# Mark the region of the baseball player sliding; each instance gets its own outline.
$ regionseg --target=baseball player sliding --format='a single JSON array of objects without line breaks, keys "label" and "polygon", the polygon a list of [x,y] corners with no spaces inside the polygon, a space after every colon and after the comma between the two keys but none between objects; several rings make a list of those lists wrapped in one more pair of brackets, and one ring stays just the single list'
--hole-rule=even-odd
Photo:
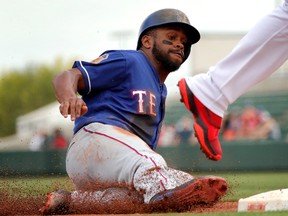
[{"label": "baseball player sliding", "polygon": [[257,23],[255,27],[244,37],[228,56],[218,63],[207,73],[200,74],[193,77],[189,77],[181,79],[178,84],[183,101],[187,109],[191,111],[195,120],[194,129],[202,150],[210,160],[220,160],[222,156],[222,149],[218,137],[218,133],[221,126],[223,116],[229,105],[252,87],[266,78],[278,69],[288,58],[288,0],[286,0],[283,4],[274,10]]},{"label": "baseball player sliding", "polygon": [[[56,96],[60,104],[60,112],[65,117],[70,116],[71,120],[75,121],[74,136],[68,149],[66,163],[67,172],[76,188],[71,192],[60,190],[49,193],[45,205],[39,210],[43,214],[70,212],[74,203],[101,203],[116,199],[130,200],[137,203],[141,203],[180,210],[187,210],[192,206],[201,203],[213,204],[226,193],[228,186],[224,178],[213,176],[207,176],[196,178],[187,173],[168,167],[163,157],[154,151],[156,147],[164,114],[165,100],[167,92],[164,82],[169,73],[177,70],[190,54],[191,46],[199,41],[200,37],[198,30],[192,26],[184,13],[175,9],[163,9],[153,13],[146,18],[140,28],[137,50],[106,51],[98,58],[91,62],[76,61],[72,69],[62,72],[53,81]],[[252,67],[253,63],[260,67],[261,62],[266,66],[263,71],[270,73],[287,59],[287,48],[282,48],[287,42],[287,0],[285,4],[264,18],[246,38],[253,37],[251,41],[244,38],[234,52],[243,47],[248,47],[238,55],[239,59],[233,57],[233,53],[218,65],[227,64],[232,69],[220,73],[221,67],[217,65],[214,72],[192,78],[182,79],[179,83],[180,93],[187,108],[192,111],[195,121],[194,125],[200,145],[204,152],[209,158],[219,160],[222,154],[217,132],[221,124],[221,116],[227,106],[248,88],[256,82],[249,79],[258,80],[260,76]],[[246,85],[239,85],[243,90],[235,91],[233,97],[230,91],[238,79],[245,80],[249,75]],[[271,63],[266,62],[266,56],[270,55],[271,49],[276,58],[271,59]],[[237,75],[242,67],[249,71],[243,72],[243,79]],[[282,40],[281,45],[273,47],[273,41]],[[281,37],[281,28],[286,35]],[[257,78],[252,78],[252,70]],[[227,84],[230,88],[224,89]]]},{"label": "baseball player sliding", "polygon": [[[136,200],[140,203],[163,206],[168,208],[185,210],[198,203],[213,203],[225,194],[228,186],[224,178],[213,176],[207,176],[196,178],[187,173],[168,167],[163,157],[154,151],[156,147],[164,117],[165,103],[167,92],[164,82],[169,73],[177,70],[189,56],[192,45],[199,41],[200,35],[197,29],[192,26],[184,13],[175,9],[163,9],[153,13],[146,18],[141,26],[136,50],[114,50],[106,51],[99,57],[91,62],[75,61],[73,68],[63,72],[56,76],[53,81],[56,97],[60,104],[60,112],[65,117],[71,116],[71,121],[75,120],[74,135],[67,153],[66,164],[66,170],[75,187],[75,191],[71,192],[60,190],[48,194],[46,203],[40,211],[44,214],[61,213],[56,210],[70,210],[74,203],[95,203],[112,198],[121,192],[121,198],[125,200]],[[136,193],[127,193],[127,188],[136,191]]]}]

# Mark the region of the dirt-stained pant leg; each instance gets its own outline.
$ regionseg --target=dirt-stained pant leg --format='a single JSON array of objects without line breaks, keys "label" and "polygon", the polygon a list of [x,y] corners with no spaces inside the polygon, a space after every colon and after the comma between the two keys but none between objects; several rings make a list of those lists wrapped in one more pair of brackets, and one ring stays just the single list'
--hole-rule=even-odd
[{"label": "dirt-stained pant leg", "polygon": [[154,167],[150,167],[150,169],[148,164],[143,163],[143,165],[139,168],[135,174],[134,181],[134,187],[138,189],[139,190],[143,190],[145,191],[144,196],[144,201],[145,203],[149,203],[150,199],[156,194],[162,191],[172,189],[185,183],[193,179],[193,176],[189,174],[179,170],[173,169],[169,167],[163,165],[156,168]]},{"label": "dirt-stained pant leg", "polygon": [[152,150],[143,140],[132,134],[120,128],[98,123],[93,123],[81,129],[73,138],[67,154],[66,163],[67,173],[74,183],[77,190],[96,190],[104,184],[108,182],[111,186],[115,183],[124,184],[128,186],[133,186],[138,191],[144,194],[144,202],[148,203],[151,198],[157,193],[167,189],[171,189],[193,179],[191,175],[168,167],[162,156]]}]

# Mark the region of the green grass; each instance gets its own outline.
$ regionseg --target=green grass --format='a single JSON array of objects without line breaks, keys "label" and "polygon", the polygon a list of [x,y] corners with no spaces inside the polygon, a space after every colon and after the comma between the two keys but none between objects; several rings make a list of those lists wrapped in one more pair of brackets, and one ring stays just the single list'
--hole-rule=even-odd
[{"label": "green grass", "polygon": [[[241,173],[228,172],[224,173],[195,173],[194,176],[215,175],[226,178],[230,186],[229,192],[223,201],[237,201],[240,199],[260,193],[283,188],[288,188],[288,172],[257,172]],[[19,178],[11,177],[0,178],[0,191],[10,193],[17,196],[38,196],[59,188],[63,188],[68,190],[72,190],[73,186],[67,177],[55,177],[23,177]],[[233,213],[189,213],[181,213],[181,215],[204,216],[224,216],[228,215],[237,216],[273,216],[281,216],[288,215],[288,211],[279,211],[275,212]],[[153,214],[159,216],[163,215],[168,216],[177,214]],[[147,216],[150,216],[151,214],[147,214]]]},{"label": "green grass", "polygon": [[232,173],[227,173],[219,174],[219,176],[224,177],[228,182],[230,186],[230,191],[225,199],[227,201],[237,201],[241,198],[243,198],[257,194],[273,190],[288,188],[288,172],[258,172],[240,173],[236,173],[230,172]]},{"label": "green grass", "polygon": [[0,191],[3,192],[17,196],[37,196],[42,195],[47,193],[61,188],[64,189],[69,190],[73,190],[73,187],[71,181],[66,176],[64,177],[12,177],[0,178]]}]

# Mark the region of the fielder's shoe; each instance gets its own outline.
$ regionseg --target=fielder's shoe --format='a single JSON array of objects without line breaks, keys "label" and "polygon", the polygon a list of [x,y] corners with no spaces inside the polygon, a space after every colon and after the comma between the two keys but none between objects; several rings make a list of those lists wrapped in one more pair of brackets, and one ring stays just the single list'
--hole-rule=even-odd
[{"label": "fielder's shoe", "polygon": [[178,86],[180,91],[181,97],[181,102],[183,102],[188,110],[192,112],[192,115],[194,119],[194,130],[202,151],[209,159],[214,160],[220,160],[222,156],[222,151],[220,142],[218,136],[219,130],[221,126],[222,122],[222,118],[211,111],[202,104],[194,95],[189,88],[184,78],[178,82]]},{"label": "fielder's shoe", "polygon": [[219,177],[213,176],[207,176],[203,177],[196,178],[188,182],[173,189],[163,191],[157,194],[150,199],[150,204],[156,204],[158,207],[160,204],[165,205],[166,208],[171,208],[182,211],[184,210],[188,210],[192,207],[197,205],[204,204],[208,205],[215,204],[226,192],[228,188],[228,185],[225,179]]},{"label": "fielder's shoe", "polygon": [[47,194],[47,199],[42,208],[40,209],[39,210],[40,214],[45,215],[65,214],[69,213],[69,205],[71,194],[70,192],[66,191],[61,189]]}]

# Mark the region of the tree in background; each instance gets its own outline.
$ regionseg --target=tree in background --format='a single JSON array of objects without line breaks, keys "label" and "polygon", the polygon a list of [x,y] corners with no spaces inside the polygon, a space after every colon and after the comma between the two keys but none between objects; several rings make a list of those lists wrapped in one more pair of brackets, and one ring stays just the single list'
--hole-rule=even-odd
[{"label": "tree in background", "polygon": [[63,70],[63,68],[67,68],[60,59],[55,61],[54,65],[38,65],[28,66],[21,70],[17,70],[13,69],[2,72],[0,76],[0,137],[8,136],[14,134],[16,129],[15,126],[16,122],[16,118],[21,115],[25,114],[50,103],[55,101],[55,97],[54,92],[52,88],[51,81],[55,74]]}]

